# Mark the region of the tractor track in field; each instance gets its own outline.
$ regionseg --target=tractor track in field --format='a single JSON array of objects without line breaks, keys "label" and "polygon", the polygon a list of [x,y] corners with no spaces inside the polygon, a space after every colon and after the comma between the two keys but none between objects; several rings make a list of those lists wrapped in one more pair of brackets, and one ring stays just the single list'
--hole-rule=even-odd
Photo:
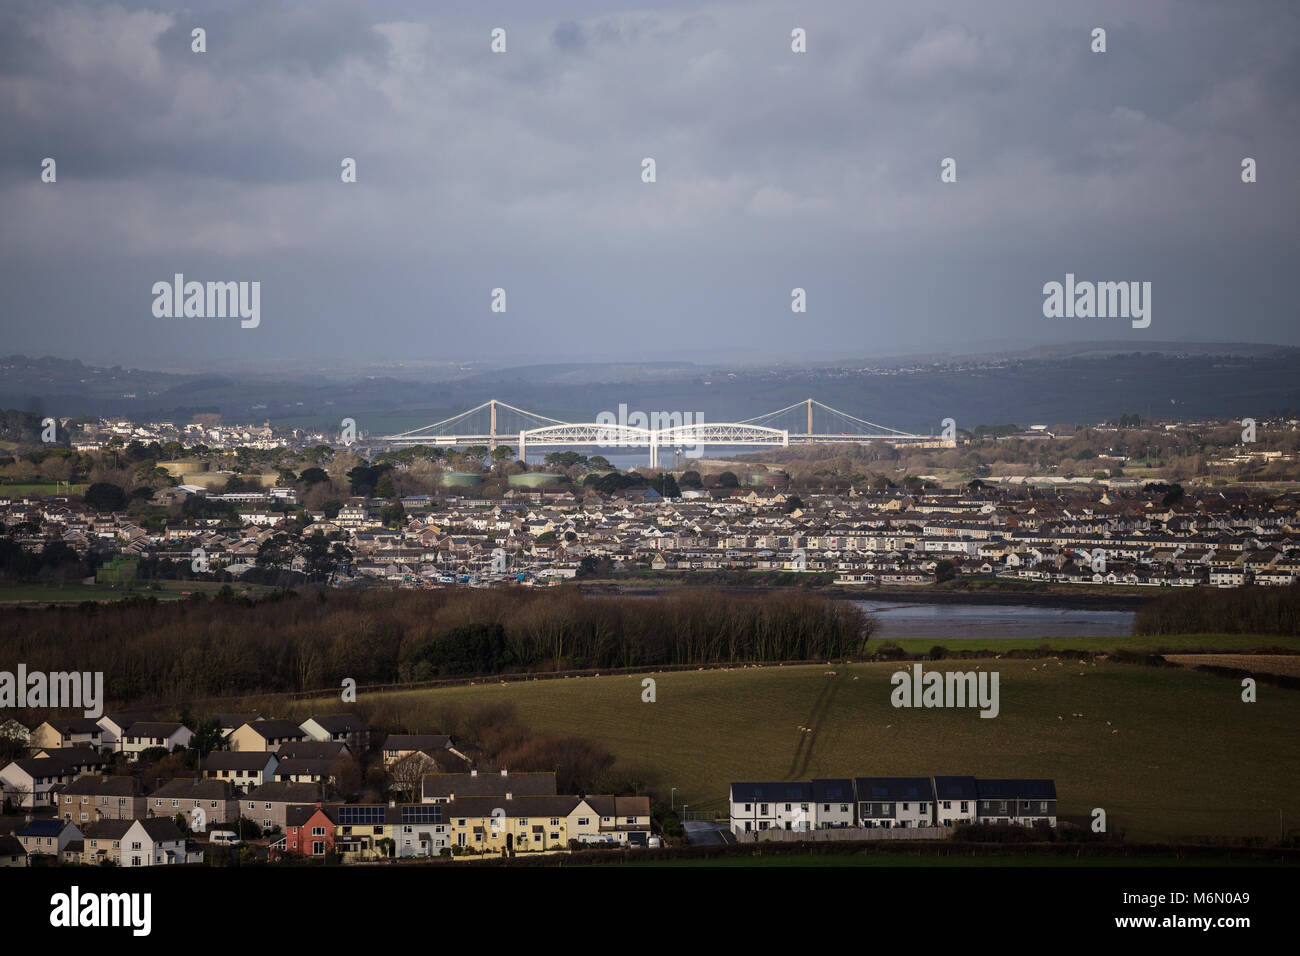
[{"label": "tractor track in field", "polygon": [[807,731],[801,730],[792,757],[791,765],[785,777],[789,780],[800,779],[806,774],[815,746],[817,738],[825,721],[831,710],[844,678],[837,674],[826,682],[814,702],[806,722]]}]

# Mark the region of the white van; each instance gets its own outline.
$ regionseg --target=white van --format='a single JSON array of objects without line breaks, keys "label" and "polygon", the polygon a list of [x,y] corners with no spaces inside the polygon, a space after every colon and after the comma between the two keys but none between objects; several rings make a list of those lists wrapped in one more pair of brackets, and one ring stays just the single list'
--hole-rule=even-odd
[{"label": "white van", "polygon": [[237,845],[242,842],[236,832],[229,830],[214,830],[210,832],[209,841],[213,844],[230,846]]}]

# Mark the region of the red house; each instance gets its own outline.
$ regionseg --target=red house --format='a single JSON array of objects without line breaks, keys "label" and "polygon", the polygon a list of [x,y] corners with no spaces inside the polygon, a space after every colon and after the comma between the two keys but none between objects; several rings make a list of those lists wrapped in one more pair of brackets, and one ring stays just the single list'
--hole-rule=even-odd
[{"label": "red house", "polygon": [[320,857],[333,850],[335,843],[336,821],[330,818],[330,808],[325,808],[318,802],[314,805],[297,805],[288,807],[286,811],[286,825],[282,851],[285,856]]}]

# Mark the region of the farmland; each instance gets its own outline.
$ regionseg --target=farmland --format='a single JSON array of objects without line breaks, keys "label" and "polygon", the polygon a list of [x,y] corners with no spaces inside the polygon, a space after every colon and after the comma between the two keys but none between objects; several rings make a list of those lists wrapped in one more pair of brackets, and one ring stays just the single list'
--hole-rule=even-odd
[{"label": "farmland", "polygon": [[[675,786],[677,806],[725,812],[727,786],[732,780],[797,779],[822,776],[968,774],[987,777],[1054,777],[1063,817],[1086,818],[1096,806],[1106,809],[1112,829],[1124,830],[1130,840],[1161,840],[1278,835],[1280,824],[1292,832],[1300,823],[1300,798],[1291,784],[1300,774],[1300,749],[1293,744],[1300,699],[1294,691],[1265,687],[1254,704],[1242,704],[1236,682],[1200,672],[1101,661],[1085,664],[1062,659],[933,662],[931,668],[995,668],[1000,674],[1001,714],[995,719],[981,719],[976,710],[894,709],[889,700],[894,663],[751,667],[656,674],[655,703],[643,703],[643,674],[502,683],[499,679],[462,687],[362,695],[360,702],[376,716],[434,729],[440,707],[513,701],[523,722],[535,731],[589,736],[611,750],[621,768],[664,797]],[[294,709],[318,711],[330,702],[299,700]]]}]

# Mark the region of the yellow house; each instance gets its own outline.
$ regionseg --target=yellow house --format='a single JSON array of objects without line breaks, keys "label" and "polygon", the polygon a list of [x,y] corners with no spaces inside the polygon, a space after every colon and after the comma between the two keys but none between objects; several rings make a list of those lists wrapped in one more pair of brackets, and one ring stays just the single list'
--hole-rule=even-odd
[{"label": "yellow house", "polygon": [[[577,807],[586,803],[578,796],[520,796],[509,799],[498,797],[476,797],[460,798],[443,805],[453,851],[499,854],[503,852],[535,852],[567,849],[571,838],[570,823]],[[595,811],[590,811],[590,818],[595,819]]]}]

